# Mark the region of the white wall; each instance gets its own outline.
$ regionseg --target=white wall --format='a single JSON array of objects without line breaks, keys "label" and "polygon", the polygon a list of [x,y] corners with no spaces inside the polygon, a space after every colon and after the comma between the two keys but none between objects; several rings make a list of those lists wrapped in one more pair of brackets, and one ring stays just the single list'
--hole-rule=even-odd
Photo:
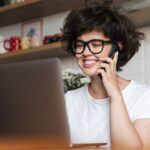
[{"label": "white wall", "polygon": [[[141,47],[139,53],[137,53],[133,59],[125,66],[123,71],[119,73],[119,74],[128,79],[132,79],[137,80],[143,83],[146,83],[150,85],[150,43],[150,26],[148,27],[144,27],[140,29],[139,30],[143,31],[146,35],[146,40],[143,42]],[[68,12],[63,12],[65,13],[62,13],[43,18],[43,35],[52,35],[56,33],[60,32],[60,29],[63,25],[63,21],[66,16]],[[8,26],[6,27],[0,28],[0,35],[4,36],[7,38],[11,36],[16,35],[21,36],[21,24],[17,24],[15,25]],[[61,59],[62,61],[62,69],[64,70],[70,68],[75,70],[79,70],[79,67],[77,66],[73,57],[65,57]]]},{"label": "white wall", "polygon": [[69,12],[66,12],[58,14],[43,18],[44,23],[43,28],[43,34],[45,35],[50,34],[54,35],[53,34],[59,33],[61,28],[62,28],[63,24],[63,21],[66,16],[68,13]]},{"label": "white wall", "polygon": [[124,68],[123,72],[122,72],[119,74],[129,79],[134,79],[139,81],[143,83],[149,84],[150,86],[150,26],[146,27],[144,27],[140,29],[139,30],[145,33],[145,39],[142,43],[141,47],[139,51],[130,61]]},{"label": "white wall", "polygon": [[128,79],[134,79],[139,81],[143,83],[145,83],[145,63],[144,59],[145,59],[144,42],[142,42],[142,45],[138,53],[136,53],[134,57],[123,67],[123,71],[118,73],[120,74],[120,75]]},{"label": "white wall", "polygon": [[[63,12],[65,13],[62,13],[46,17],[42,18],[43,20],[43,35],[52,35],[56,33],[59,33],[60,31],[60,27],[61,29],[63,25],[63,21],[66,16],[68,12]],[[9,38],[9,37],[14,35],[19,36],[21,36],[21,23],[20,23],[18,24],[17,24],[5,27],[0,28],[0,35],[5,36],[3,37]]]},{"label": "white wall", "polygon": [[144,57],[145,71],[144,73],[145,77],[145,83],[149,84],[150,86],[150,26],[148,27],[146,27],[141,30],[144,31],[144,32],[147,36],[145,41],[144,42],[143,46],[144,52]]}]

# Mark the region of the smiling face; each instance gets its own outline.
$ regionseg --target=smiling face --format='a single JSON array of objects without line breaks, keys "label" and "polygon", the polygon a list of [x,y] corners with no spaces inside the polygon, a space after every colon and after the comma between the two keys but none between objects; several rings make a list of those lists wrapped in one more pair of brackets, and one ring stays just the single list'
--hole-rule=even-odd
[{"label": "smiling face", "polygon": [[[87,45],[85,48],[83,53],[81,54],[76,54],[76,59],[78,64],[82,70],[86,75],[91,77],[92,76],[98,75],[97,74],[97,70],[99,67],[101,62],[100,59],[101,58],[107,57],[109,53],[111,48],[111,44],[107,44],[109,43],[105,44],[104,45],[102,52],[98,54],[92,54],[88,48]],[[92,31],[90,32],[89,32],[82,34],[79,38],[78,36],[77,40],[81,40],[85,42],[89,41],[93,39],[97,39],[107,41],[111,39],[106,38],[102,32]]]}]

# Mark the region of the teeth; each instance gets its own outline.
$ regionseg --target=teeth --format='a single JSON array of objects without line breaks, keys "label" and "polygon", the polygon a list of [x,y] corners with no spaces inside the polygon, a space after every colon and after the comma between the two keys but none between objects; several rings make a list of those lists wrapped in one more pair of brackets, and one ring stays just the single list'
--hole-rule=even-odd
[{"label": "teeth", "polygon": [[94,60],[88,60],[84,61],[85,65],[86,63],[87,65],[96,63],[96,61]]}]

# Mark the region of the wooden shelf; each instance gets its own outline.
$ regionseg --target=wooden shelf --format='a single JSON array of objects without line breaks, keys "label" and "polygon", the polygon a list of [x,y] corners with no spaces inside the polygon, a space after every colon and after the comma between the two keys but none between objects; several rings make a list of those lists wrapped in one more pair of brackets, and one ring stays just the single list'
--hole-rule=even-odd
[{"label": "wooden shelf", "polygon": [[1,27],[18,23],[28,20],[29,20],[46,16],[67,11],[77,6],[82,6],[85,4],[84,0],[25,0],[27,1],[23,2],[7,5],[3,7],[0,7],[0,18],[1,22],[0,23],[0,27]]},{"label": "wooden shelf", "polygon": [[36,47],[28,49],[22,50],[11,52],[6,53],[4,54],[0,54],[0,64],[15,62],[22,61],[26,61],[30,60],[41,59],[55,57],[60,57],[69,56],[69,53],[63,50],[61,46],[61,42],[57,42],[55,43],[49,44],[38,47]]},{"label": "wooden shelf", "polygon": [[[8,5],[1,7],[0,8],[0,27],[5,27],[3,26],[11,25],[34,19],[43,17],[63,12],[68,11],[73,8],[85,5],[85,0],[26,0],[23,2]],[[68,56],[69,54],[61,48],[61,44],[62,43],[58,42],[56,43],[50,44],[39,47],[29,49],[25,50],[21,50],[16,52],[11,52],[4,54],[0,54],[0,64],[9,63],[19,61],[24,61],[38,59],[54,57],[57,57]]]}]

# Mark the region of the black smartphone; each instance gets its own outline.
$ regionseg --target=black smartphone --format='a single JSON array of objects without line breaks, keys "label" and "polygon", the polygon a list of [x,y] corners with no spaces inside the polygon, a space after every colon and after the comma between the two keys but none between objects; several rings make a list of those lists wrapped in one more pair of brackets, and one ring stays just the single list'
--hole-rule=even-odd
[{"label": "black smartphone", "polygon": [[113,44],[111,49],[108,55],[108,57],[112,58],[112,60],[114,56],[117,51],[119,52],[120,50],[119,46],[117,45],[119,44]]},{"label": "black smartphone", "polygon": [[[120,49],[118,45],[119,44],[114,44],[116,43],[112,44],[112,47],[108,55],[108,57],[112,58],[113,60],[115,53],[120,51]],[[101,80],[102,78],[101,74],[98,74],[98,75],[100,78]]]}]

